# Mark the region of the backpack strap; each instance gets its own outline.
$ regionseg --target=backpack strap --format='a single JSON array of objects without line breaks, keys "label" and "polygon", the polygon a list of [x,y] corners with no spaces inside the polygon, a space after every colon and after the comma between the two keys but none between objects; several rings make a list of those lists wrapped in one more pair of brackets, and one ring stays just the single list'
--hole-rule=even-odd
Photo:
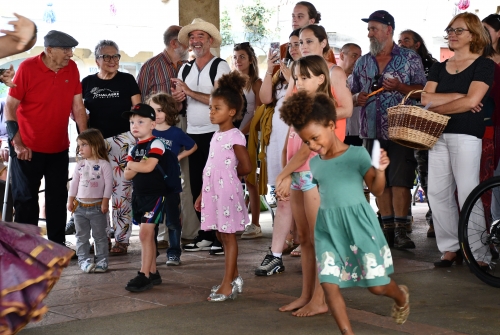
[{"label": "backpack strap", "polygon": [[183,69],[182,74],[182,79],[185,83],[185,80],[190,72],[193,65],[195,61],[195,59],[187,63],[186,64]]},{"label": "backpack strap", "polygon": [[209,75],[213,86],[215,85],[215,78],[217,74],[218,66],[221,61],[226,62],[226,61],[218,57],[216,57],[212,63],[209,71]]}]

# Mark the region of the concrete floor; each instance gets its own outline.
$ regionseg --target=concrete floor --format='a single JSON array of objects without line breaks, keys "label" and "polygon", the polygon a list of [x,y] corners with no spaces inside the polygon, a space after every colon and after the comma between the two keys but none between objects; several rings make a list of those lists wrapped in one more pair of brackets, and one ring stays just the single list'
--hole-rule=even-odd
[{"label": "concrete floor", "polygon": [[[264,212],[260,215],[265,237],[253,240],[240,240],[238,266],[244,281],[244,292],[235,300],[222,303],[208,303],[206,299],[212,286],[220,283],[224,269],[224,256],[211,256],[206,252],[183,253],[181,267],[166,267],[164,251],[158,258],[158,265],[164,283],[144,293],[130,293],[123,288],[140,268],[140,247],[137,236],[138,231],[134,230],[129,254],[110,258],[110,271],[103,274],[84,274],[78,268],[75,261],[68,267],[45,301],[50,310],[40,322],[29,324],[19,335],[99,334],[114,335],[139,334],[143,335],[160,334],[339,334],[332,316],[326,314],[307,318],[297,318],[288,313],[281,313],[277,309],[300,295],[301,289],[300,258],[284,256],[286,271],[282,274],[269,277],[256,277],[253,272],[262,260],[271,242],[271,215]],[[434,239],[427,239],[425,218],[426,204],[417,204],[414,208],[415,221],[412,236],[417,246],[416,250],[406,251],[393,250],[395,272],[392,278],[411,289],[411,312],[408,322],[401,326],[396,325],[390,317],[391,301],[386,298],[374,296],[364,289],[354,288],[342,290],[355,334],[500,334],[500,290],[481,283],[465,266],[454,266],[448,269],[435,269],[432,263],[440,258]],[[75,236],[67,236],[70,241]]]}]

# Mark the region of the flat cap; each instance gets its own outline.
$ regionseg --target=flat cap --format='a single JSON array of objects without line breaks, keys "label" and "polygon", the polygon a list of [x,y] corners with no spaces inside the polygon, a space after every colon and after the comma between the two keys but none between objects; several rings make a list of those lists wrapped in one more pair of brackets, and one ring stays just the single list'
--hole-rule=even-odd
[{"label": "flat cap", "polygon": [[63,32],[58,31],[54,30],[50,30],[44,38],[44,47],[75,47],[78,45],[78,41],[76,40],[71,36]]}]

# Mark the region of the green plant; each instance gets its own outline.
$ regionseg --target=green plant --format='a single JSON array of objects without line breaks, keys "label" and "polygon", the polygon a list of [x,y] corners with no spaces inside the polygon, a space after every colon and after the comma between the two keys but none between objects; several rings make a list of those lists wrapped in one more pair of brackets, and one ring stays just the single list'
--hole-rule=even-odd
[{"label": "green plant", "polygon": [[231,31],[232,27],[231,22],[231,20],[228,12],[226,8],[222,13],[221,16],[221,22],[220,22],[222,41],[222,46],[234,44],[234,40]]},{"label": "green plant", "polygon": [[251,43],[254,47],[258,47],[266,53],[267,47],[264,46],[274,37],[274,32],[266,27],[275,9],[268,8],[263,5],[260,0],[254,0],[255,3],[239,7],[242,13],[242,20],[244,27],[245,40]]}]

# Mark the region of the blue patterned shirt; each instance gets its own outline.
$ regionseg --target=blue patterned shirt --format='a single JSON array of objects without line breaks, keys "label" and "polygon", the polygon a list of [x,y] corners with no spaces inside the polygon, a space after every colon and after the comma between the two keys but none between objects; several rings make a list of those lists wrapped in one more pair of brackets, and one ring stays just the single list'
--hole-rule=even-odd
[{"label": "blue patterned shirt", "polygon": [[[383,72],[380,72],[377,63],[376,58],[369,53],[362,56],[356,63],[352,74],[349,78],[349,83],[352,94],[363,92],[371,93],[371,87],[377,74],[381,75],[378,82],[381,88],[384,78],[397,78],[402,83],[408,85],[426,85],[426,78],[421,59],[419,55],[412,50],[398,47],[395,43],[391,53],[392,57]],[[360,111],[360,137],[371,139],[388,139],[388,127],[387,108],[400,104],[405,95],[397,91],[384,91],[374,96],[370,97]],[[415,105],[416,101],[413,99],[408,99],[407,104]]]}]

